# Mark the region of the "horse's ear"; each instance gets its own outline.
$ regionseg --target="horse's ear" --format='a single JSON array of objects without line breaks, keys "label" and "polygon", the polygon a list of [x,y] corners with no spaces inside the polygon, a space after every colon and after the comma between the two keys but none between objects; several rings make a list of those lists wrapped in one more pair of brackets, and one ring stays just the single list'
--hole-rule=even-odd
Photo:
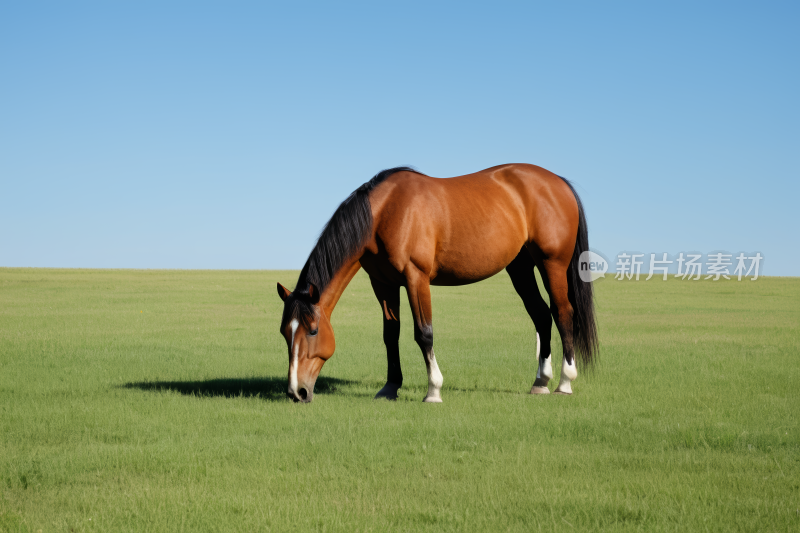
[{"label": "horse's ear", "polygon": [[277,290],[280,297],[282,301],[285,301],[292,293],[286,288],[278,282],[277,285]]},{"label": "horse's ear", "polygon": [[315,305],[319,302],[320,295],[318,289],[313,283],[309,283],[308,292],[311,303]]}]

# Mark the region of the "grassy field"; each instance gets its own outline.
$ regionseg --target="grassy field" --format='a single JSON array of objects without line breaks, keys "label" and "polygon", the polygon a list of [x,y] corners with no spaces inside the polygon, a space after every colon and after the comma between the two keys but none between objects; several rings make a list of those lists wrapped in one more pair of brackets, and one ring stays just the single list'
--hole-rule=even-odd
[{"label": "grassy field", "polygon": [[[535,371],[533,327],[504,273],[474,286],[433,289],[435,351],[445,379],[441,406],[421,403],[428,386],[422,357],[413,341],[408,305],[404,301],[401,354],[406,382],[398,402],[372,401],[386,374],[379,308],[362,271],[345,293],[333,317],[338,351],[323,369],[312,405],[292,404],[284,398],[288,360],[285,343],[278,331],[281,303],[274,291],[277,280],[293,288],[297,273],[270,271],[167,271],[0,269],[0,531],[446,531],[483,530],[800,531],[800,279],[763,278],[756,281],[597,282],[601,348],[600,367],[592,376],[579,375],[573,397],[528,395]],[[560,346],[554,345],[554,367],[560,370]]]}]

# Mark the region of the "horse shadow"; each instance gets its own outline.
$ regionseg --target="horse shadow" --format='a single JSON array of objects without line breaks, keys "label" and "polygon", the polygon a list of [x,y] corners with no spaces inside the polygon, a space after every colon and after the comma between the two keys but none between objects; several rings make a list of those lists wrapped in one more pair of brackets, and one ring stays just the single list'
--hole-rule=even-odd
[{"label": "horse shadow", "polygon": [[[269,401],[290,401],[287,397],[287,378],[270,376],[261,378],[225,378],[196,381],[154,381],[132,382],[124,384],[122,388],[161,392],[176,392],[187,396],[206,397],[223,397],[227,398],[240,397],[250,398],[254,397]],[[314,394],[331,394],[337,392],[341,387],[358,384],[356,381],[321,376],[317,379],[314,389]]]}]

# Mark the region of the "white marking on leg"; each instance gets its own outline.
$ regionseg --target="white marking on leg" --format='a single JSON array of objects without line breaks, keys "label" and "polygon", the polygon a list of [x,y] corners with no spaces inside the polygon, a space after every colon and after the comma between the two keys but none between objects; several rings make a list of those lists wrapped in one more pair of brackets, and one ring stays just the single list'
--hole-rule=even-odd
[{"label": "white marking on leg", "polygon": [[553,372],[551,362],[551,354],[549,354],[545,357],[540,357],[540,338],[537,332],[537,350],[538,368],[536,377],[537,381],[542,380],[544,381],[544,387],[553,376]]},{"label": "white marking on leg", "polygon": [[431,351],[431,356],[427,366],[429,383],[428,393],[424,401],[429,402],[437,403],[442,401],[440,391],[443,384],[443,377],[440,371],[433,351]]},{"label": "white marking on leg", "polygon": [[574,380],[577,376],[577,372],[575,364],[575,360],[573,356],[573,359],[571,363],[568,363],[566,358],[563,359],[562,364],[562,375],[566,375],[566,376],[570,381]]},{"label": "white marking on leg", "polygon": [[538,364],[536,379],[531,390],[531,394],[549,394],[547,387],[549,380],[553,378],[553,373],[551,363],[551,356],[549,352],[549,345],[547,348],[549,354],[545,357],[541,357],[541,340],[537,331],[536,338],[536,352]]},{"label": "white marking on leg", "polygon": [[556,392],[560,392],[566,394],[572,394],[571,383],[577,376],[577,372],[574,355],[571,364],[567,362],[567,358],[564,356],[562,363],[562,368],[559,386],[557,387]]},{"label": "white marking on leg", "polygon": [[296,392],[298,387],[297,370],[299,356],[298,354],[299,346],[295,347],[295,337],[299,322],[295,319],[290,322],[292,331],[291,348],[290,348],[292,357],[290,363],[289,393],[293,393]]},{"label": "white marking on leg", "polygon": [[539,365],[537,373],[537,380],[543,380],[547,383],[553,376],[553,372],[551,362],[551,357],[548,353],[548,356],[539,359]]}]

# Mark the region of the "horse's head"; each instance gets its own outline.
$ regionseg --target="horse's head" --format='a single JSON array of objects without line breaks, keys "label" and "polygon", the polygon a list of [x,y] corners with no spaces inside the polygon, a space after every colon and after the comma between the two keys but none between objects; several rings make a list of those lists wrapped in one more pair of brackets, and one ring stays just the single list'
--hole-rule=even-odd
[{"label": "horse's head", "polygon": [[288,389],[287,395],[296,402],[310,402],[313,397],[313,391],[316,380],[325,361],[331,357],[335,349],[335,341],[332,327],[322,308],[318,305],[320,296],[317,287],[311,283],[304,290],[296,289],[294,294],[279,283],[277,287],[278,293],[284,303],[284,309],[280,329],[287,343],[289,355]]}]

